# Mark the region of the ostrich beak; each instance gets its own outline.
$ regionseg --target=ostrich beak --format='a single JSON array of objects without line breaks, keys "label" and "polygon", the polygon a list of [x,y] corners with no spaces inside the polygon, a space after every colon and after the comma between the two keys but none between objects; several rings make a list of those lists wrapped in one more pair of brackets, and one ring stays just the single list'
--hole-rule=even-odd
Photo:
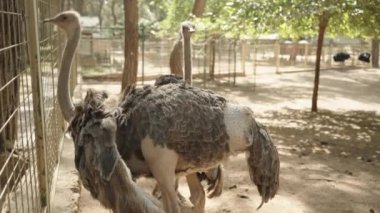
[{"label": "ostrich beak", "polygon": [[48,18],[43,20],[43,23],[55,23],[57,21],[58,17],[59,16],[55,16],[55,17]]},{"label": "ostrich beak", "polygon": [[52,18],[48,18],[50,19],[45,19],[44,18],[43,23],[48,23],[53,21],[55,19]]}]

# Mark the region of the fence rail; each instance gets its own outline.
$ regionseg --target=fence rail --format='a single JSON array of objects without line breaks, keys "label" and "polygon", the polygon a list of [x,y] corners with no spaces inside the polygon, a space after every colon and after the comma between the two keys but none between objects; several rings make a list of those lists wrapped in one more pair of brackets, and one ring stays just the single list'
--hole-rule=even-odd
[{"label": "fence rail", "polygon": [[55,97],[59,62],[59,51],[61,47],[58,32],[54,31],[52,25],[43,25],[42,19],[53,16],[61,10],[60,5],[63,5],[63,0],[1,0],[0,5],[0,212],[20,213],[27,212],[51,212],[51,202],[54,195],[54,185],[62,142],[62,138],[64,130],[64,123]]}]

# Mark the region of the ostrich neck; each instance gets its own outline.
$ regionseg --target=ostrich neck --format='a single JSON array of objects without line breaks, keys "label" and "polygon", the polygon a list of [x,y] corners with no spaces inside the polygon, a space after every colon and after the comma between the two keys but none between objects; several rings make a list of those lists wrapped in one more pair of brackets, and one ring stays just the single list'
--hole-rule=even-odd
[{"label": "ostrich neck", "polygon": [[185,81],[189,84],[191,85],[192,81],[192,69],[191,52],[191,35],[188,34],[183,36],[184,48],[183,46],[184,54],[184,63],[185,77]]},{"label": "ostrich neck", "polygon": [[64,119],[69,122],[74,113],[74,106],[71,99],[69,87],[70,70],[74,55],[80,39],[80,28],[79,28],[73,32],[71,32],[67,39],[62,59],[61,64],[58,80],[58,87],[57,91],[58,101],[62,111]]}]

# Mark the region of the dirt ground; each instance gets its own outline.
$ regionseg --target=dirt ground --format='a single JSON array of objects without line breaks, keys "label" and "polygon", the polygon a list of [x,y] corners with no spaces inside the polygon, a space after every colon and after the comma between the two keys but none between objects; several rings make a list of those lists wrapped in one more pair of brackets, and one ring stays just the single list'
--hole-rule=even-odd
[{"label": "dirt ground", "polygon": [[[319,103],[319,113],[310,113],[311,97],[314,72],[296,72],[277,75],[273,73],[263,72],[256,76],[256,86],[253,85],[254,77],[250,76],[238,79],[236,87],[231,86],[225,81],[208,82],[205,86],[225,96],[230,100],[250,107],[254,110],[257,120],[269,127],[274,142],[279,150],[281,163],[280,180],[280,189],[278,195],[258,211],[264,213],[272,212],[301,213],[338,212],[345,213],[380,212],[380,70],[376,69],[348,69],[326,70],[322,72],[320,78]],[[206,200],[206,212],[212,213],[227,212],[239,213],[256,212],[256,208],[260,203],[260,198],[256,189],[251,183],[246,166],[244,154],[231,157],[224,165],[225,175],[223,193],[220,197]],[[109,212],[101,207],[97,201],[93,200],[86,190],[82,190],[79,205],[80,212],[87,213],[96,213]],[[110,83],[105,86],[87,82],[81,85],[83,90],[89,88],[106,89],[115,94],[120,90],[119,85]],[[151,180],[140,179],[138,184],[150,191],[155,183]],[[181,180],[180,191],[186,198],[189,194],[186,184]],[[185,212],[191,212],[191,208],[187,207]],[[196,84],[203,85],[196,80]]]}]

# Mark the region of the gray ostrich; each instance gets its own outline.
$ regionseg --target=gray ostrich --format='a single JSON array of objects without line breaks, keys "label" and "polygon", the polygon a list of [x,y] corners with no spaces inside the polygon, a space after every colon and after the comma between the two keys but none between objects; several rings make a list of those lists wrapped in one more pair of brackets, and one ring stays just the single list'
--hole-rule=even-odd
[{"label": "gray ostrich", "polygon": [[169,63],[171,74],[182,77],[183,75],[183,32],[182,23],[177,37],[173,45],[170,56]]},{"label": "gray ostrich", "polygon": [[131,172],[122,159],[117,150],[116,141],[116,135],[117,127],[114,118],[107,113],[104,105],[104,101],[108,96],[104,93],[96,92],[89,90],[84,101],[74,107],[68,93],[68,83],[70,67],[74,53],[80,38],[80,33],[79,14],[74,11],[68,11],[62,13],[51,19],[44,20],[44,22],[50,22],[57,25],[65,31],[68,38],[62,60],[58,84],[58,100],[62,110],[65,120],[71,120],[68,130],[71,134],[74,140],[75,148],[75,165],[79,173],[80,178],[85,188],[89,190],[94,198],[98,199],[102,205],[116,213],[132,212],[155,213],[164,213],[161,204],[158,200],[141,189],[133,182]]},{"label": "gray ostrich", "polygon": [[[69,129],[76,147],[76,164],[82,178],[90,183],[95,180],[91,177],[87,179],[81,170],[81,150],[86,149],[83,144],[85,137],[89,137],[88,142],[116,141],[117,149],[130,170],[133,177],[144,176],[151,176],[156,179],[162,192],[162,198],[164,210],[169,213],[180,212],[175,186],[175,177],[183,175],[188,176],[197,172],[202,172],[219,165],[231,155],[243,152],[247,152],[247,162],[251,179],[257,187],[262,199],[260,206],[274,197],[278,190],[279,184],[279,160],[277,151],[266,129],[254,119],[252,111],[247,107],[231,103],[211,91],[193,87],[183,84],[167,84],[159,86],[148,86],[141,88],[129,87],[126,91],[122,101],[115,110],[107,110],[104,105],[106,95],[99,99],[91,92],[87,95],[83,103],[74,107],[71,101],[68,88],[68,83],[71,61],[80,37],[79,15],[74,12],[64,12],[50,20],[66,31],[68,39],[59,76],[58,99],[65,119],[70,122]],[[95,147],[95,154],[92,159],[94,169],[107,177],[115,172],[115,156],[117,152],[108,152],[101,157],[102,150]],[[103,133],[93,134],[91,123],[98,118],[98,124]],[[151,200],[150,204],[155,203],[145,194],[138,194],[141,202],[145,200]],[[106,120],[116,127],[115,132],[102,122]],[[97,181],[86,186],[97,186]]]},{"label": "gray ostrich", "polygon": [[[191,74],[192,68],[191,53],[191,36],[194,31],[195,33],[195,27],[190,21],[182,22],[180,28],[177,39],[175,41],[173,47],[171,51],[169,63],[170,67],[171,74],[178,76],[183,76],[187,83],[191,84]],[[183,74],[183,62],[185,63],[184,67],[185,71],[184,70],[185,74]]]},{"label": "gray ostrich", "polygon": [[[155,86],[159,86],[171,83],[177,83],[184,84],[182,67],[184,62],[185,74],[186,82],[191,85],[192,66],[191,43],[191,36],[195,31],[195,26],[189,21],[181,22],[179,33],[179,38],[175,42],[171,53],[170,62],[171,75],[165,75],[158,78],[155,83]],[[191,195],[190,200],[194,206],[196,212],[203,212],[205,204],[205,193],[200,182],[205,179],[208,185],[207,189],[208,193],[207,196],[211,198],[220,196],[222,192],[223,182],[223,175],[221,165],[216,168],[213,168],[203,173],[190,174],[186,177],[188,182]],[[158,185],[156,186],[152,194],[157,194]],[[178,179],[176,179],[176,188],[178,185]],[[178,193],[181,198],[182,196]]]},{"label": "gray ostrich", "polygon": [[[118,152],[115,139],[117,128],[115,120],[106,111],[104,107],[104,100],[108,96],[104,93],[96,92],[89,90],[83,103],[76,106],[76,113],[81,114],[81,127],[70,125],[68,130],[75,139],[75,164],[84,187],[90,191],[92,196],[100,201],[103,206],[110,209],[115,213],[135,212],[148,213],[164,213],[161,203],[155,198],[138,187],[135,183],[132,178],[131,172]],[[74,119],[72,123],[77,123]]]}]

